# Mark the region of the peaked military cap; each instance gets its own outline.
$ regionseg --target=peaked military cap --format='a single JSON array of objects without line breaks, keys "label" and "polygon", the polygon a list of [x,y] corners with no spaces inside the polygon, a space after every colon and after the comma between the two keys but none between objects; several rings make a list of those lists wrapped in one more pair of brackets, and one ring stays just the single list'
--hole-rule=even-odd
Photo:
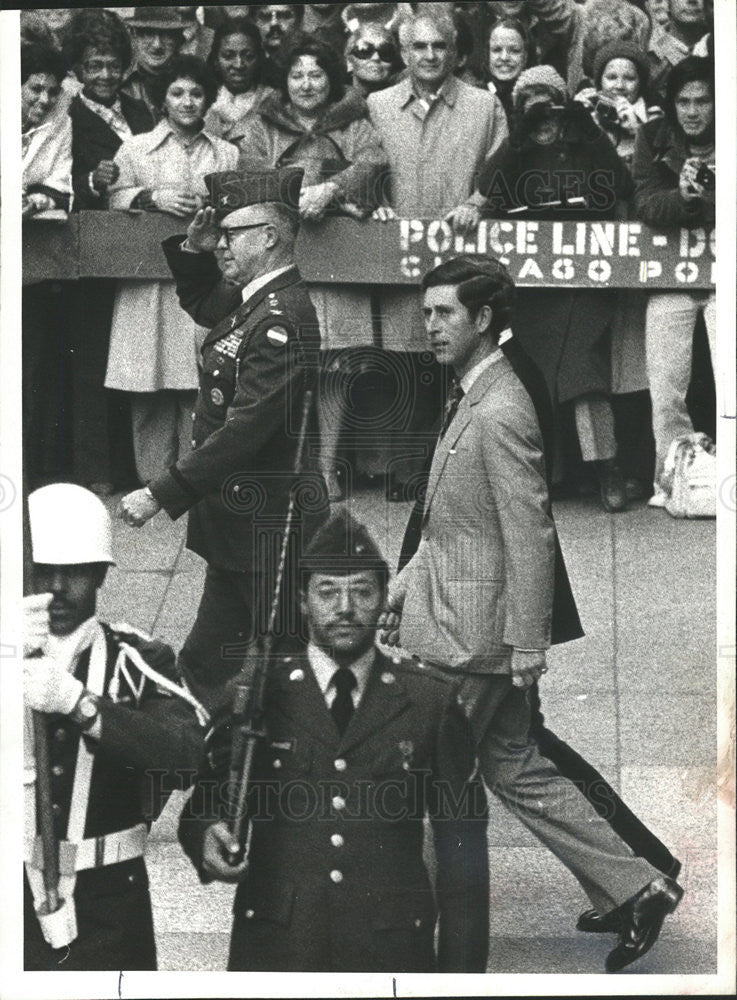
[{"label": "peaked military cap", "polygon": [[304,171],[302,167],[286,167],[276,170],[239,170],[223,171],[206,175],[205,179],[210,203],[221,217],[238,210],[253,205],[272,202],[280,203],[292,209],[298,209],[303,175]]},{"label": "peaked military cap", "polygon": [[347,575],[367,570],[374,570],[388,577],[388,566],[364,525],[357,521],[347,511],[340,511],[332,516],[315,532],[300,561],[301,568],[304,573],[321,572]]}]

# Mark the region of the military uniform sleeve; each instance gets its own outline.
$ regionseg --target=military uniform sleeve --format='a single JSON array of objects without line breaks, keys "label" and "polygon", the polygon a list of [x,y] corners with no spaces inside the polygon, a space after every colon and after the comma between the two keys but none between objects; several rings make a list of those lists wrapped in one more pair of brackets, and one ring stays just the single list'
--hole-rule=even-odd
[{"label": "military uniform sleeve", "polygon": [[[191,782],[201,763],[203,730],[194,708],[190,703],[139,672],[133,661],[127,659],[125,666],[134,686],[140,689],[140,698],[137,702],[126,680],[122,683],[120,700],[114,701],[108,697],[101,699],[101,737],[97,745],[101,752],[113,754],[127,764],[141,771],[177,772],[172,787],[180,787]],[[157,641],[140,640],[137,636],[125,636],[152,669],[177,685],[174,654],[170,647]]]},{"label": "military uniform sleeve", "polygon": [[306,379],[307,371],[296,331],[285,316],[274,316],[263,320],[248,338],[245,353],[240,362],[235,395],[227,413],[223,426],[214,431],[199,447],[183,456],[167,473],[149,484],[152,493],[172,517],[178,517],[206,495],[221,490],[226,479],[236,471],[259,472],[253,465],[254,456],[262,450],[277,430],[283,426],[289,412],[288,399]]},{"label": "military uniform sleeve", "polygon": [[240,302],[240,288],[222,276],[214,254],[205,252],[199,253],[188,252],[179,249],[186,236],[178,235],[169,238],[162,243],[164,254],[175,281],[177,295],[181,306],[196,323],[207,328],[214,326],[233,311]]},{"label": "military uniform sleeve", "polygon": [[467,719],[458,703],[454,686],[449,688],[438,734],[430,809],[437,860],[436,890],[439,915],[438,972],[447,973],[485,973],[487,964],[489,925],[489,873],[487,836],[488,808],[483,784],[475,771],[475,746]]}]

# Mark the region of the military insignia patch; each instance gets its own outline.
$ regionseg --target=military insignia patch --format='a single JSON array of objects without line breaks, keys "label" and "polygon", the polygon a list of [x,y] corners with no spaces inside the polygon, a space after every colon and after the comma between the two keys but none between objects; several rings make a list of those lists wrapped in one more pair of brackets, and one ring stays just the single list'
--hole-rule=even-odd
[{"label": "military insignia patch", "polygon": [[286,329],[281,326],[274,326],[267,330],[267,338],[274,343],[283,346],[288,342],[288,334]]},{"label": "military insignia patch", "polygon": [[211,399],[214,404],[218,406],[222,406],[224,404],[225,400],[223,392],[218,388],[213,388],[210,393]]}]

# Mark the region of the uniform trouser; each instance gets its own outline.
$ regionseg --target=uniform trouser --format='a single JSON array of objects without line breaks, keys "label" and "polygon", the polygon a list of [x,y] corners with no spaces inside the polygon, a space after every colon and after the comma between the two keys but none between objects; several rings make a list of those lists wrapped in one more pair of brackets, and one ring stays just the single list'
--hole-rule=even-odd
[{"label": "uniform trouser", "polygon": [[532,713],[529,691],[513,687],[510,675],[480,676],[467,676],[461,688],[477,743],[480,772],[489,790],[544,844],[560,859],[577,879],[598,912],[604,914],[623,904],[659,875],[659,871],[643,859],[634,855],[608,823],[547,758],[542,755],[530,732]]},{"label": "uniform trouser", "polygon": [[656,448],[655,484],[658,485],[669,446],[676,437],[694,432],[686,404],[686,397],[690,383],[694,329],[699,310],[703,310],[713,368],[717,371],[716,344],[716,311],[715,292],[676,292],[651,294],[648,302],[646,324],[646,345],[647,367],[652,404],[653,430]]},{"label": "uniform trouser", "polygon": [[136,468],[140,480],[145,484],[171,467],[181,455],[185,454],[191,449],[192,433],[192,413],[197,395],[196,391],[182,390],[161,390],[154,392],[132,394],[131,404],[133,439]]},{"label": "uniform trouser", "polygon": [[157,965],[153,921],[146,869],[142,857],[78,873],[75,894],[78,936],[68,948],[52,949],[44,939],[34,911],[33,897],[27,878],[24,873],[24,970],[29,971],[156,971]]}]

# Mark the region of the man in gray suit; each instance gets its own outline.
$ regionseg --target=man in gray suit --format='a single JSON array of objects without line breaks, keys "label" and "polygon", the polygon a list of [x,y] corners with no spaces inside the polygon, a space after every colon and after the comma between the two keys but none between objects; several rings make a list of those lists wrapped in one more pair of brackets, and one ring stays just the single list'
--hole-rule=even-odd
[{"label": "man in gray suit", "polygon": [[532,400],[499,344],[509,338],[514,289],[512,279],[496,259],[464,255],[437,266],[423,278],[423,313],[431,347],[439,363],[451,366],[455,375],[428,482],[420,542],[416,553],[391,585],[382,638],[461,678],[461,693],[477,744],[480,769],[488,787],[575,875],[598,913],[619,931],[619,941],[607,958],[606,971],[618,971],[644,954],[655,943],[666,915],[676,908],[684,890],[641,858],[634,855],[583,797],[571,808],[571,785],[542,753],[530,735],[531,703],[527,690],[546,671],[556,587],[556,533],[550,510],[542,432]]}]

